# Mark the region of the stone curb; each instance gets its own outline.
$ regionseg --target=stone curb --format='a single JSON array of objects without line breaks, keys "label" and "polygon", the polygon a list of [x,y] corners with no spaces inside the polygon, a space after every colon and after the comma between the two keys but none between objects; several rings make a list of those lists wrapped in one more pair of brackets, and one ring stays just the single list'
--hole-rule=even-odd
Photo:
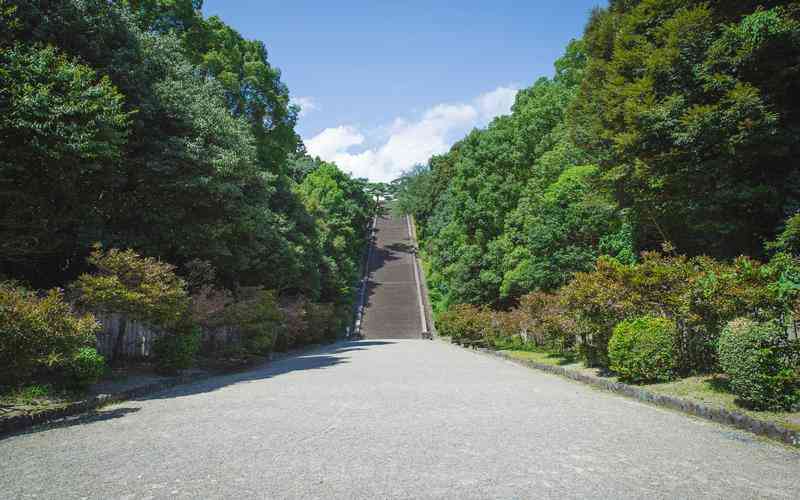
[{"label": "stone curb", "polygon": [[[723,408],[710,406],[684,399],[655,393],[643,388],[568,369],[561,366],[554,366],[533,361],[514,358],[504,353],[484,348],[473,349],[482,354],[502,359],[523,366],[547,372],[564,377],[608,391],[637,399],[644,402],[678,411],[725,425],[730,426],[764,436],[794,446],[800,447],[800,431],[791,430],[772,422],[763,421],[744,414],[727,410]],[[457,347],[470,350],[468,348],[451,344]]]},{"label": "stone curb", "polygon": [[[249,370],[260,363],[256,362],[239,366],[223,371],[190,375],[183,375],[109,394],[99,394],[87,399],[71,403],[63,407],[47,409],[35,413],[5,418],[0,418],[0,440],[14,433],[39,425],[86,413],[108,404],[121,402],[154,393],[180,385],[201,381],[212,377],[226,375]],[[267,362],[279,361],[297,355],[306,354],[321,348],[321,344],[312,344],[302,348],[294,349],[284,353],[274,353]]]},{"label": "stone curb", "polygon": [[192,376],[180,376],[132,388],[127,390],[109,394],[100,394],[84,400],[71,403],[60,408],[45,409],[39,412],[0,419],[0,438],[5,437],[10,434],[38,425],[88,412],[107,404],[120,402],[153,393],[179,385],[203,380],[217,374],[204,373]]}]

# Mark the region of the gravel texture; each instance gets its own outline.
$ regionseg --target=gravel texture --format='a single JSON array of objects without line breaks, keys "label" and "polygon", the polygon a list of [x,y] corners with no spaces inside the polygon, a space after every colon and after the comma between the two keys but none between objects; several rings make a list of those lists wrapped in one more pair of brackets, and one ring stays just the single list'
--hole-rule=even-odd
[{"label": "gravel texture", "polygon": [[419,340],[368,340],[336,344],[242,373],[212,378],[105,408],[95,414],[0,440],[0,497],[7,498],[561,498],[800,498],[800,452],[740,431],[650,406],[558,377],[439,342]]}]

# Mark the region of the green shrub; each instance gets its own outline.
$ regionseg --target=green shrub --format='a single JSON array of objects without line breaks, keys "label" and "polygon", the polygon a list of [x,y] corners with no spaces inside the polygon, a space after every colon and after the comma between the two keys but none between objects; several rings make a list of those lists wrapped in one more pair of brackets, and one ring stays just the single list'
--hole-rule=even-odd
[{"label": "green shrub", "polygon": [[559,299],[566,309],[576,320],[572,343],[578,346],[581,354],[589,366],[608,367],[608,343],[615,325],[627,318],[639,314],[646,313],[647,309],[642,309],[641,297],[627,283],[633,268],[609,257],[602,257],[597,260],[595,270],[587,273],[581,272],[575,274],[572,281],[558,291]]},{"label": "green shrub", "polygon": [[28,379],[41,370],[65,368],[80,348],[94,345],[99,325],[91,314],[77,315],[65,300],[60,290],[50,290],[43,297],[14,283],[0,283],[0,383],[15,384]]},{"label": "green shrub", "polygon": [[159,369],[166,373],[175,373],[189,368],[193,365],[195,356],[200,349],[201,333],[199,328],[194,328],[181,333],[169,333],[157,338],[153,345],[153,349]]},{"label": "green shrub", "polygon": [[642,316],[623,321],[615,327],[608,346],[608,352],[611,369],[616,372],[625,380],[633,382],[668,381],[675,378],[677,365],[675,347],[676,333],[674,323],[665,317]]},{"label": "green shrub", "polygon": [[785,221],[784,229],[775,241],[766,243],[767,249],[796,255],[800,255],[800,214],[795,214]]},{"label": "green shrub", "polygon": [[562,353],[575,347],[575,337],[578,330],[576,316],[566,309],[561,296],[540,292],[533,292],[520,297],[518,309],[522,316],[520,321],[521,335],[526,341],[534,344],[538,347],[547,347]]},{"label": "green shrub", "polygon": [[111,249],[105,252],[98,245],[87,261],[97,269],[95,273],[81,275],[72,287],[77,293],[77,300],[80,305],[90,310],[124,313],[134,318],[150,323],[168,330],[185,321],[190,309],[190,301],[185,282],[175,274],[175,267],[171,265],[149,257],[143,257],[132,250]]},{"label": "green shrub", "polygon": [[756,322],[742,317],[730,322],[724,329],[719,340],[719,362],[722,369],[730,378],[730,386],[733,392],[746,404],[756,409],[790,409],[800,401],[800,380],[795,354],[787,340],[785,330],[777,322]]},{"label": "green shrub", "polygon": [[309,332],[308,339],[310,343],[318,343],[326,340],[330,341],[335,340],[340,327],[340,318],[337,316],[334,304],[330,303],[309,303],[306,306],[306,315],[308,322],[308,328]]},{"label": "green shrub", "polygon": [[239,290],[237,300],[226,308],[223,314],[225,324],[235,327],[241,333],[243,346],[247,351],[256,354],[267,354],[272,351],[279,331],[283,328],[282,317],[274,292],[261,289],[257,287],[243,288]]},{"label": "green shrub", "polygon": [[[282,333],[286,343],[286,348],[289,349],[297,345],[303,345],[308,343],[309,331],[309,326],[307,310],[307,300],[301,296],[289,299],[285,299],[280,308],[283,319],[283,326]],[[278,345],[276,345],[276,350],[279,350]]]},{"label": "green shrub", "polygon": [[487,308],[468,304],[459,304],[451,306],[437,317],[437,327],[441,335],[452,337],[454,339],[463,339],[476,340],[483,339],[485,335],[491,334],[493,328],[491,311]]},{"label": "green shrub", "polygon": [[80,349],[71,359],[69,365],[75,384],[80,387],[84,387],[97,382],[104,375],[106,366],[104,357],[97,352],[95,348],[85,347]]},{"label": "green shrub", "polygon": [[497,348],[514,349],[524,349],[526,342],[521,335],[522,325],[526,318],[522,311],[518,309],[514,309],[506,311],[493,311],[491,314],[491,327],[485,332],[484,336],[490,345]]},{"label": "green shrub", "polygon": [[51,384],[33,384],[19,387],[9,392],[7,396],[3,398],[14,402],[11,404],[25,404],[23,405],[33,404],[40,400],[48,398],[54,395],[55,391]]},{"label": "green shrub", "polygon": [[800,263],[785,254],[776,255],[768,265],[747,257],[740,257],[731,262],[724,262],[705,257],[690,258],[656,252],[645,252],[638,263],[628,265],[607,257],[598,258],[595,270],[589,273],[576,273],[572,281],[557,292],[559,299],[574,320],[574,328],[569,328],[588,363],[594,366],[609,366],[608,343],[616,325],[629,318],[645,315],[668,315],[676,321],[676,355],[679,373],[714,371],[717,363],[716,348],[721,330],[727,322],[737,317],[748,317],[758,320],[784,317],[800,294]]}]

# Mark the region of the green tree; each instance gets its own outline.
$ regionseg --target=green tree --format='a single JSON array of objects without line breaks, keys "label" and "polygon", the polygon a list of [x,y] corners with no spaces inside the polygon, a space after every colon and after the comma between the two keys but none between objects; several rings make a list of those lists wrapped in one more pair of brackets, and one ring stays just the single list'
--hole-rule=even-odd
[{"label": "green tree", "polygon": [[105,216],[103,196],[105,182],[119,173],[119,162],[128,138],[130,114],[124,108],[123,97],[110,80],[51,46],[15,44],[0,48],[0,148],[0,231],[0,273],[27,271],[58,274],[57,266],[46,265],[75,259],[97,234],[97,227]]},{"label": "green tree", "polygon": [[363,182],[352,178],[332,164],[322,163],[319,167],[307,176],[297,190],[309,213],[314,216],[318,226],[320,253],[324,256],[321,265],[321,286],[320,301],[346,303],[352,298],[353,286],[358,277],[359,262],[366,243],[365,231],[371,212],[371,203]]},{"label": "green tree", "polygon": [[575,141],[592,154],[618,203],[631,210],[638,248],[653,248],[665,240],[672,241],[680,251],[692,254],[709,253],[719,256],[760,255],[763,239],[770,239],[786,215],[797,208],[798,117],[797,106],[800,41],[800,17],[797,2],[709,2],[644,0],[635,2],[612,1],[608,8],[594,12],[585,35],[589,60],[583,86],[570,114]]}]

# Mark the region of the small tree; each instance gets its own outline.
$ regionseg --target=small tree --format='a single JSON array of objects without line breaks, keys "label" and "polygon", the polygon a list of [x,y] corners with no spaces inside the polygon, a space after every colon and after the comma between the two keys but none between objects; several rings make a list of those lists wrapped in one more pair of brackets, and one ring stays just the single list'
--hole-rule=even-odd
[{"label": "small tree", "polygon": [[[124,250],[112,249],[105,251],[97,245],[88,260],[96,269],[94,273],[81,275],[73,285],[79,305],[88,310],[123,313],[161,328],[172,334],[185,334],[191,331],[190,301],[185,282],[175,274],[175,267],[153,258],[141,256],[133,250]],[[121,352],[123,335],[119,335],[113,351],[114,359]]]}]

